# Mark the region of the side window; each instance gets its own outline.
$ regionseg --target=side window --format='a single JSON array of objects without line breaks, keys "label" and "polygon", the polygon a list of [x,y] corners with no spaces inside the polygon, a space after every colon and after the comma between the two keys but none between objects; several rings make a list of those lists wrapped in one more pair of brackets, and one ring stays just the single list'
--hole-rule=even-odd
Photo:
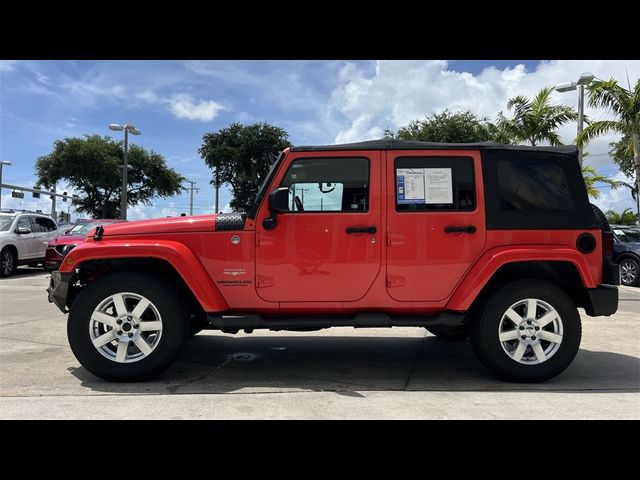
[{"label": "side window", "polygon": [[47,230],[48,231],[52,231],[57,230],[57,226],[55,222],[52,219],[46,218],[44,220]]},{"label": "side window", "polygon": [[25,228],[31,230],[29,231],[33,231],[33,227],[28,216],[21,216],[18,220],[16,227]]},{"label": "side window", "polygon": [[553,161],[546,161],[541,159],[515,158],[511,160],[500,160],[497,165],[498,181],[499,187],[500,203],[502,210],[531,211],[573,211],[574,207],[572,198],[565,173],[559,164]]},{"label": "side window", "polygon": [[396,212],[408,211],[473,210],[476,206],[475,177],[472,157],[397,157],[394,164],[395,176]]},{"label": "side window", "polygon": [[35,232],[47,232],[48,230],[46,222],[47,219],[43,218],[44,217],[30,216],[33,226],[32,231]]},{"label": "side window", "polygon": [[283,180],[281,187],[289,187],[289,209],[293,212],[301,211],[308,212],[368,212],[369,198],[369,162],[366,158],[352,157],[343,158],[305,158],[296,160],[292,163]]}]

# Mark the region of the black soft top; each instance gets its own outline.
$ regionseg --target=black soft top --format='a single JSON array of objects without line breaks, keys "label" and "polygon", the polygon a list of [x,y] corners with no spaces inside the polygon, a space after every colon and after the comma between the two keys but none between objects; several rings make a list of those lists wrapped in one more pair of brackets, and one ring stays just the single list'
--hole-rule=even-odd
[{"label": "black soft top", "polygon": [[446,143],[415,141],[392,139],[380,139],[353,143],[332,145],[310,146],[295,146],[290,148],[292,152],[312,151],[357,150],[498,150],[535,151],[568,155],[577,155],[578,150],[575,145],[551,146],[538,146],[534,147],[523,145],[507,145],[494,142],[460,143]]}]

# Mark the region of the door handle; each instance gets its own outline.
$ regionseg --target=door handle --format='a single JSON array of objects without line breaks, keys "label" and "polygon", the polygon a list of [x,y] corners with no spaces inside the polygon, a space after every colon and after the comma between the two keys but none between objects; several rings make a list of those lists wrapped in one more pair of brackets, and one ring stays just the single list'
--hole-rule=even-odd
[{"label": "door handle", "polygon": [[476,231],[476,227],[472,225],[468,226],[446,226],[444,230],[446,234],[447,233],[475,233]]},{"label": "door handle", "polygon": [[377,231],[376,226],[362,227],[351,226],[346,228],[346,232],[347,234],[360,233],[364,233],[375,234]]}]

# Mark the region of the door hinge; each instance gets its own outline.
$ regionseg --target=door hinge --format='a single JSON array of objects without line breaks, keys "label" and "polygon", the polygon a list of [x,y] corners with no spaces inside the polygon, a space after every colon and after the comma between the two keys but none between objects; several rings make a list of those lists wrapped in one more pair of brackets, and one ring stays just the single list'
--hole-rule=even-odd
[{"label": "door hinge", "polygon": [[387,287],[397,287],[404,286],[406,283],[405,277],[403,277],[395,275],[387,275]]}]

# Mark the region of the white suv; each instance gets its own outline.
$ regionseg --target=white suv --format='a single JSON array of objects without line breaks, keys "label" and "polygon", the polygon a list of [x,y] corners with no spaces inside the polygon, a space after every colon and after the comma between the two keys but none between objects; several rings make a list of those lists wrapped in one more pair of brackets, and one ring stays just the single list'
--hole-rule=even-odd
[{"label": "white suv", "polygon": [[0,214],[0,277],[7,277],[13,274],[17,266],[24,264],[34,266],[45,261],[45,253],[48,242],[54,240],[59,234],[56,222],[51,218],[42,214],[30,213],[4,213]]}]

